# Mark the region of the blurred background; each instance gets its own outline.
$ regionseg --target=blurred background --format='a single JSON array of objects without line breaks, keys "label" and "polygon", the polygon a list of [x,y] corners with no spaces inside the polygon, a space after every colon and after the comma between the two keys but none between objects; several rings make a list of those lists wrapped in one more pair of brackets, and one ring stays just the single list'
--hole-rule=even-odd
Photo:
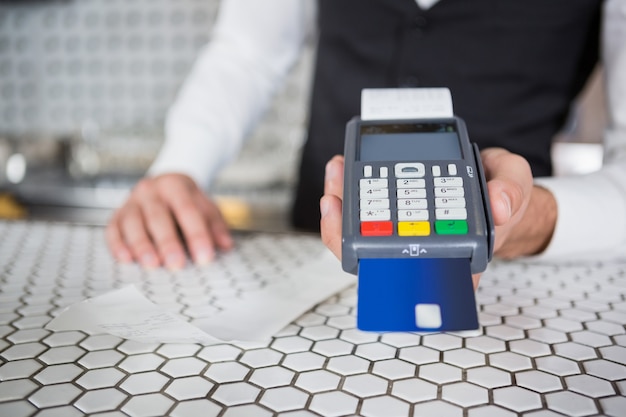
[{"label": "blurred background", "polygon": [[[162,142],[165,113],[200,49],[208,41],[220,0],[34,0],[0,2],[0,168],[1,217],[24,216],[104,224],[114,208],[124,200],[130,188],[149,166]],[[299,151],[304,135],[312,50],[306,49],[269,112],[237,160],[220,175],[214,190],[234,226],[284,228]]]},{"label": "blurred background", "polygon": [[[1,0],[0,5],[0,218],[24,217],[98,224],[105,224],[113,209],[124,200],[129,190],[147,169],[161,145],[166,111],[200,49],[210,38],[210,33],[219,5],[219,0]],[[300,148],[305,135],[305,122],[314,47],[311,41],[267,115],[236,161],[223,172],[212,190],[234,228],[282,230],[288,228],[287,216]],[[582,172],[598,169],[601,158],[600,139],[604,121],[604,102],[601,93],[601,71],[597,72],[555,146],[556,173]]]}]

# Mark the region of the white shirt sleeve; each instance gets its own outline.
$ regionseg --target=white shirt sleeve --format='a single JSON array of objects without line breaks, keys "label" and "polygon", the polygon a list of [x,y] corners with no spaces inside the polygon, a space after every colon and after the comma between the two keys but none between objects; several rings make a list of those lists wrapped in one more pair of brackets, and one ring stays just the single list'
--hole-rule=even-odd
[{"label": "white shirt sleeve", "polygon": [[244,140],[267,108],[272,98],[296,60],[311,24],[311,2],[306,0],[222,0],[210,41],[200,53],[168,113],[165,128],[165,141],[157,157],[148,171],[149,176],[170,172],[184,173],[191,176],[202,188],[207,189],[217,172],[238,153]]},{"label": "white shirt sleeve", "polygon": [[609,122],[604,138],[604,166],[597,172],[579,176],[548,178],[538,178],[536,183],[549,189],[556,197],[558,208],[558,217],[555,231],[552,240],[544,253],[535,258],[539,260],[562,260],[626,258],[626,2],[619,0],[609,0],[605,4],[602,39],[602,57],[606,80],[606,92],[608,100]]}]

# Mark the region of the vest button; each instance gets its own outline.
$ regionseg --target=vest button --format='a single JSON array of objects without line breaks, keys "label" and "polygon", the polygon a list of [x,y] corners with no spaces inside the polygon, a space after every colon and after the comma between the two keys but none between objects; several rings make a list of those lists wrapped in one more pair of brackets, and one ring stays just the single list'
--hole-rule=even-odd
[{"label": "vest button", "polygon": [[406,88],[410,88],[419,86],[419,78],[415,76],[408,76],[402,79],[401,79],[399,83],[399,87]]},{"label": "vest button", "polygon": [[424,28],[426,27],[428,22],[426,18],[423,16],[418,16],[413,19],[413,27],[416,28]]}]

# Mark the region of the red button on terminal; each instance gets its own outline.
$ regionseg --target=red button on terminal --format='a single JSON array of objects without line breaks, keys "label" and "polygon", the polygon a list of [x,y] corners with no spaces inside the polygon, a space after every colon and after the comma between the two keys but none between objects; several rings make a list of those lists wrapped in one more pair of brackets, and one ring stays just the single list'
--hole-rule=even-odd
[{"label": "red button on terminal", "polygon": [[388,236],[393,234],[393,223],[390,221],[369,221],[365,222],[361,222],[361,235],[366,236]]}]

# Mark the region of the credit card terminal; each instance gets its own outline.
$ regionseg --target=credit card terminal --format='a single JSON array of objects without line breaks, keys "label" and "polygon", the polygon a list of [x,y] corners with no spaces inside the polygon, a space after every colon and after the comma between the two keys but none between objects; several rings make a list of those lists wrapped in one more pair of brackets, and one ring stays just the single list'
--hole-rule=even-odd
[{"label": "credit card terminal", "polygon": [[346,126],[343,219],[342,267],[346,271],[358,275],[357,327],[363,330],[382,331],[452,331],[478,328],[476,305],[471,275],[485,270],[492,256],[494,232],[486,183],[477,146],[470,142],[464,121],[458,117],[441,117],[365,120],[355,116]]}]

